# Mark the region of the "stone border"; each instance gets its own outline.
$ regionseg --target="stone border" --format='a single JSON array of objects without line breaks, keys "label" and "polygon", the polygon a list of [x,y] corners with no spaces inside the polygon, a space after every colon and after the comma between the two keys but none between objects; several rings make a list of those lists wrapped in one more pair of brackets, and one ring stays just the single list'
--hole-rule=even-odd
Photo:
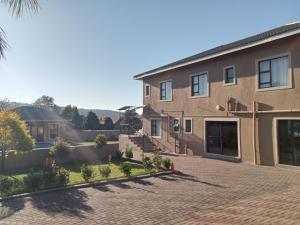
[{"label": "stone border", "polygon": [[167,175],[172,174],[177,172],[175,171],[163,171],[157,173],[140,175],[131,177],[127,177],[115,178],[105,180],[91,183],[86,183],[73,185],[60,187],[47,189],[34,192],[25,193],[17,194],[9,196],[4,197],[0,197],[0,203],[6,200],[16,199],[17,198],[28,197],[40,194],[53,192],[66,190],[83,188],[92,187],[110,184],[118,182],[126,182],[136,180],[144,179],[152,177],[156,177],[164,175]]}]

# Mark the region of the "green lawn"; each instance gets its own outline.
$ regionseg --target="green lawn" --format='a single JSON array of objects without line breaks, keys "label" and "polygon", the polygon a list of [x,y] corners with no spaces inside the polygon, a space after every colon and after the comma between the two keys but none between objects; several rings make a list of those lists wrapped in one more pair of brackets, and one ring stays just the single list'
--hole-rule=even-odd
[{"label": "green lawn", "polygon": [[[7,193],[2,195],[9,195],[26,192],[26,191],[22,182],[24,177],[31,171],[27,168],[26,170],[19,171],[12,173],[8,175],[14,179],[15,179],[16,183],[15,187]],[[81,164],[68,164],[63,167],[70,171],[70,180],[68,184],[68,185],[72,185],[85,183],[84,179],[82,178],[80,168]],[[113,161],[110,165],[111,173],[108,179],[118,178],[126,176],[119,170],[119,168],[120,164],[126,160],[122,160],[120,161]],[[134,162],[127,162],[130,163],[132,167],[132,171],[131,176],[135,176],[144,174],[148,174],[147,173],[141,164]],[[107,161],[99,164],[90,165],[94,171],[95,175],[91,182],[98,182],[104,179],[100,174],[99,171],[99,167],[104,165],[108,165]],[[41,170],[42,169],[37,167],[30,170],[36,172],[37,172]],[[52,188],[54,188],[50,186],[45,189]]]}]

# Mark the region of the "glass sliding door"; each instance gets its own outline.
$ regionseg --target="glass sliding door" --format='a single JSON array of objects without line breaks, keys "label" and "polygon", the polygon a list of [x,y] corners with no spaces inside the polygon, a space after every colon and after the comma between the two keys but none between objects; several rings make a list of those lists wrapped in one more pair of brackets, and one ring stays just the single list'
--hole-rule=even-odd
[{"label": "glass sliding door", "polygon": [[206,151],[209,153],[218,154],[226,156],[229,156],[238,157],[238,137],[237,122],[235,121],[206,121]]},{"label": "glass sliding door", "polygon": [[300,166],[300,120],[278,120],[277,128],[278,142],[278,149],[279,163],[282,164],[292,165],[296,166]]}]

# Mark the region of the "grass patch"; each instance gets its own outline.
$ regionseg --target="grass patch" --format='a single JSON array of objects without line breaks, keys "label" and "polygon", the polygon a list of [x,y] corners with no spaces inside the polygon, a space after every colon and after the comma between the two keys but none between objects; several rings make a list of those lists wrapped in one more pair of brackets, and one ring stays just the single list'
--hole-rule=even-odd
[{"label": "grass patch", "polygon": [[[13,186],[9,192],[5,193],[0,193],[0,197],[27,192],[29,192],[25,188],[23,182],[23,178],[30,172],[38,172],[43,168],[39,167],[34,168],[21,170],[4,175],[9,176],[15,181]],[[100,174],[99,170],[99,166],[103,166],[108,165],[110,166],[111,171],[110,175],[108,179],[120,178],[125,176],[120,170],[120,164],[127,160],[122,160],[118,161],[114,161],[109,164],[107,162],[104,162],[90,165],[95,175],[90,182],[98,182],[105,179]],[[86,183],[85,182],[81,174],[80,168],[81,164],[76,163],[63,165],[64,168],[70,171],[70,178],[69,182],[67,186]],[[127,161],[132,167],[132,171],[131,176],[136,176],[140,175],[147,174],[146,170],[144,169],[142,164],[135,162]],[[56,187],[60,187],[56,185],[48,185],[45,189],[50,189]]]}]

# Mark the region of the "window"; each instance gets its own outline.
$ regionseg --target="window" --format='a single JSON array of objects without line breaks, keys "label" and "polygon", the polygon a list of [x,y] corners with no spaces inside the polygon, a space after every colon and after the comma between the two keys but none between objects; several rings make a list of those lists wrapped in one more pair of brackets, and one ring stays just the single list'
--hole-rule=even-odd
[{"label": "window", "polygon": [[187,133],[192,133],[192,119],[188,118],[185,118],[184,121],[184,132]]},{"label": "window", "polygon": [[49,131],[50,139],[57,139],[59,137],[59,133],[58,124],[49,124]]},{"label": "window", "polygon": [[224,84],[226,85],[235,84],[235,67],[233,66],[228,67],[224,68]]},{"label": "window", "polygon": [[145,95],[146,97],[150,96],[150,86],[151,85],[147,84],[145,86]]},{"label": "window", "polygon": [[160,100],[171,101],[172,99],[172,82],[170,81],[164,81],[160,83]]},{"label": "window", "polygon": [[154,137],[160,137],[161,135],[161,120],[159,119],[151,119],[151,136]]},{"label": "window", "polygon": [[289,61],[288,56],[284,56],[284,57],[275,58],[261,61],[259,61],[259,89],[269,88],[276,87],[281,87],[288,86],[289,82],[289,77],[288,73],[289,65]]},{"label": "window", "polygon": [[194,96],[208,96],[208,74],[206,73],[202,73],[204,74],[197,75],[193,75],[191,78],[191,95]]},{"label": "window", "polygon": [[173,121],[172,125],[173,133],[179,133],[180,131],[180,119],[178,118],[174,118]]}]

